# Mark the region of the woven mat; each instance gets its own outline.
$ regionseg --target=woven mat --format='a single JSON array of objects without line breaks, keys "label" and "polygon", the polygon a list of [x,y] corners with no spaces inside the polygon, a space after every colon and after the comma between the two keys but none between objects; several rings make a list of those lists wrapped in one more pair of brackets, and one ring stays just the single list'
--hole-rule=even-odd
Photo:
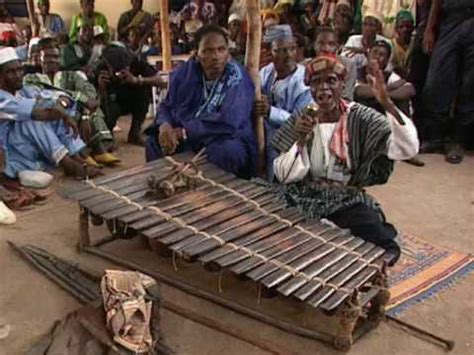
[{"label": "woven mat", "polygon": [[392,315],[396,315],[402,312],[408,308],[431,297],[436,295],[439,291],[451,286],[474,270],[474,260],[471,254],[458,252],[439,247],[421,239],[408,235],[403,235],[400,239],[402,250],[402,254],[401,258],[394,267],[389,270],[389,276],[391,299],[387,308],[388,314]]}]

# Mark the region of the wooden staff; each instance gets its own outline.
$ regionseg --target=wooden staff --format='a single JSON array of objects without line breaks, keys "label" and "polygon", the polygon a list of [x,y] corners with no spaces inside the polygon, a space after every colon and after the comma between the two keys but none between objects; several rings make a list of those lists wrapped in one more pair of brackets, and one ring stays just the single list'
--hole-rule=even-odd
[{"label": "wooden staff", "polygon": [[[262,33],[262,28],[260,14],[261,9],[260,0],[246,0],[247,20],[248,24],[245,63],[247,69],[255,85],[256,100],[261,100],[261,86],[259,72],[260,57]],[[257,172],[259,176],[264,178],[266,174],[265,149],[265,138],[264,117],[257,117],[254,123],[257,140]]]},{"label": "wooden staff", "polygon": [[26,2],[28,14],[29,19],[31,24],[33,38],[39,35],[39,29],[40,31],[38,20],[35,15],[35,11],[34,0],[27,0]]},{"label": "wooden staff", "polygon": [[161,36],[162,54],[163,62],[162,60],[163,66],[163,72],[170,72],[172,69],[171,54],[172,56],[171,49],[170,31],[169,20],[169,5],[168,0],[160,0],[160,14]]}]

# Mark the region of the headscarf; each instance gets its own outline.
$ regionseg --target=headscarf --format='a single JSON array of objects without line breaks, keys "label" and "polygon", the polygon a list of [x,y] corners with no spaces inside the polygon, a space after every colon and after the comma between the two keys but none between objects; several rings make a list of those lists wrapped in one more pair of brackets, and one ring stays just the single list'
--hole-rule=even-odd
[{"label": "headscarf", "polygon": [[265,42],[263,43],[271,43],[275,41],[282,40],[289,40],[293,39],[293,34],[290,26],[288,25],[277,25],[267,28],[267,29],[265,33],[263,41]]},{"label": "headscarf", "polygon": [[345,79],[346,75],[346,69],[344,65],[339,61],[335,55],[324,54],[317,57],[311,60],[306,66],[305,80],[306,86],[311,82],[313,77],[320,75],[320,73],[326,70],[330,70],[334,72],[343,80]]},{"label": "headscarf", "polygon": [[397,13],[396,18],[396,23],[400,21],[409,21],[413,22],[415,21],[412,12],[406,9],[402,9]]}]

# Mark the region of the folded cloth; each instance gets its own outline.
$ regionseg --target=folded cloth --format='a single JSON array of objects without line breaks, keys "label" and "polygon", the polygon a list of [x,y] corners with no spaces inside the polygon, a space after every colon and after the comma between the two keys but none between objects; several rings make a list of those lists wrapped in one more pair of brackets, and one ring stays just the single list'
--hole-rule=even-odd
[{"label": "folded cloth", "polygon": [[23,170],[18,175],[19,179],[22,186],[41,189],[48,187],[52,180],[53,176],[45,172],[39,171]]},{"label": "folded cloth", "polygon": [[4,204],[5,203],[0,201],[0,224],[6,225],[13,224],[16,222],[16,217],[13,211],[12,211]]}]

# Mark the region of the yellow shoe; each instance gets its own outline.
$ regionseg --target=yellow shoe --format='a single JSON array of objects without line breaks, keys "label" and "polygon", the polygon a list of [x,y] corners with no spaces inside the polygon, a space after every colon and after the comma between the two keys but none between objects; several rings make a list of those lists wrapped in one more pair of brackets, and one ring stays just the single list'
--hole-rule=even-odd
[{"label": "yellow shoe", "polygon": [[106,165],[114,165],[121,162],[121,159],[114,155],[110,153],[102,153],[104,154],[99,154],[94,156],[95,161],[96,161],[99,163]]},{"label": "yellow shoe", "polygon": [[90,156],[87,156],[84,160],[85,163],[89,166],[96,168],[101,168],[102,166],[102,165],[98,163],[95,159]]}]

